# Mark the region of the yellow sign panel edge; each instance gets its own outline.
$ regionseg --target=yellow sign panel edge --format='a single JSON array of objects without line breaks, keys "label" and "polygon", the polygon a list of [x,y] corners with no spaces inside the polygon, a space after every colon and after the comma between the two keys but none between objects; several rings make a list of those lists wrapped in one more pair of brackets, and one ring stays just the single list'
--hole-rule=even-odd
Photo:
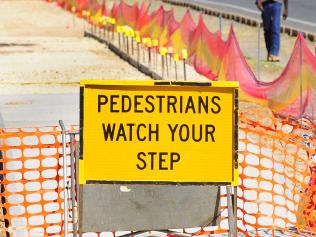
[{"label": "yellow sign panel edge", "polygon": [[[206,82],[186,81],[164,81],[142,80],[111,80],[89,79],[84,79],[80,81],[80,136],[82,139],[83,125],[83,103],[84,95],[83,97],[84,87],[88,86],[99,85],[111,85],[118,86],[129,85],[142,86],[167,85],[175,85],[177,86],[194,84],[197,85],[201,84],[202,86]],[[238,124],[239,102],[238,94],[239,90],[239,82],[211,81],[208,86],[214,87],[231,88],[235,88],[234,92],[233,101],[234,106],[233,127],[233,146],[234,146],[232,150],[233,152],[232,156],[234,160],[234,166],[233,170],[234,174],[233,173],[234,180],[229,184],[232,186],[238,186],[239,179],[238,160]],[[82,171],[84,170],[84,162],[82,158],[82,152],[81,154],[81,160],[79,160],[79,165],[80,169],[79,176],[79,184],[86,184],[86,180]],[[80,147],[83,147],[82,140],[80,139],[81,143]]]},{"label": "yellow sign panel edge", "polygon": [[106,80],[86,79],[82,79],[84,80],[80,80],[80,86],[90,86],[109,85],[118,86],[125,85],[146,86],[151,86],[159,84],[160,85],[169,85],[171,86],[176,85],[174,86],[181,85],[190,85],[194,84],[196,85],[208,83],[207,84],[212,87],[233,88],[238,88],[239,86],[239,82],[221,81],[170,81],[162,80],[164,81],[144,80]]}]

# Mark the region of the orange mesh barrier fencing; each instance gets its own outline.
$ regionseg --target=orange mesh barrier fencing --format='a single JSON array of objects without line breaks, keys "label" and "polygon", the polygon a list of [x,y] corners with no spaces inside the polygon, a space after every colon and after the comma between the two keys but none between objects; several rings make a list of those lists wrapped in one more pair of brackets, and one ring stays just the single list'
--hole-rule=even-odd
[{"label": "orange mesh barrier fencing", "polygon": [[254,110],[240,115],[239,141],[240,183],[238,189],[238,228],[240,233],[262,236],[258,234],[258,230],[262,229],[279,230],[288,231],[290,227],[294,227],[298,233],[303,232],[316,234],[315,203],[315,163],[316,151],[315,126],[307,120],[302,120],[297,122],[273,117],[262,114],[262,110]]},{"label": "orange mesh barrier fencing", "polygon": [[[315,125],[307,120],[296,121],[288,119],[277,118],[268,109],[254,106],[248,106],[245,111],[240,113],[239,134],[239,183],[237,195],[237,201],[238,233],[243,236],[281,236],[276,233],[286,233],[292,236],[296,236],[300,234],[316,235],[316,185],[316,150]],[[7,227],[6,231],[12,236],[63,236],[63,177],[61,133],[57,127],[45,127],[43,128],[13,129],[2,130],[0,136],[3,168],[1,173],[4,177],[1,182],[4,187],[2,194],[5,200],[2,204]],[[221,224],[217,227],[198,227],[182,229],[175,231],[196,235],[202,235],[218,233],[228,233],[228,218],[225,191],[222,187],[221,204]],[[100,234],[94,233],[85,233],[84,236],[119,236],[122,232],[105,232]],[[69,138],[67,135],[67,143],[68,173],[70,175]],[[69,215],[69,230],[72,230],[72,216]]]},{"label": "orange mesh barrier fencing", "polygon": [[[6,129],[1,131],[0,135],[2,158],[3,170],[2,168],[1,173],[4,177],[1,182],[4,188],[2,194],[3,200],[2,205],[6,227],[6,232],[12,236],[24,237],[29,236],[62,236],[63,228],[63,163],[62,138],[61,133],[57,127],[44,127],[42,128]],[[70,149],[68,145],[67,150],[68,174],[70,174]],[[69,230],[73,229],[71,223],[72,219],[70,215],[69,220]],[[67,136],[69,146],[69,135],[68,138]],[[72,206],[69,206],[70,211]]]},{"label": "orange mesh barrier fencing", "polygon": [[[237,194],[237,227],[239,236],[316,236],[316,165],[316,139],[315,134],[316,126],[309,121],[304,119],[300,121],[275,117],[269,109],[255,106],[246,107],[246,112],[240,112],[239,135],[239,184]],[[225,187],[221,187],[221,220],[219,227],[209,226],[171,230],[178,232],[194,235],[202,235],[227,236],[228,228],[228,216]],[[112,233],[86,233],[85,237],[104,236],[119,236],[114,232]],[[170,237],[178,235],[169,234]]]}]

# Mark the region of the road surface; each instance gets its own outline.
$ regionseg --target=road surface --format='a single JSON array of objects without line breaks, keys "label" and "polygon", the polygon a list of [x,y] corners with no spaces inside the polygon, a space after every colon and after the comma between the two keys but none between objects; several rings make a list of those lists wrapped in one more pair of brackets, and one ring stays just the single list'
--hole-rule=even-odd
[{"label": "road surface", "polygon": [[[306,32],[316,33],[316,16],[315,12],[316,8],[316,0],[289,0],[289,16],[287,20],[283,23],[288,26],[296,28]],[[261,20],[260,13],[254,4],[255,0],[184,0],[192,3],[198,3],[202,5],[206,5],[215,9],[221,10],[221,11],[239,14],[244,15]]]},{"label": "road surface", "polygon": [[[66,125],[79,125],[79,93],[73,93],[71,94],[37,94],[15,95],[0,95],[0,127],[10,128],[21,127],[33,127],[58,125],[59,119],[63,120]],[[79,92],[79,86],[77,91]]]}]

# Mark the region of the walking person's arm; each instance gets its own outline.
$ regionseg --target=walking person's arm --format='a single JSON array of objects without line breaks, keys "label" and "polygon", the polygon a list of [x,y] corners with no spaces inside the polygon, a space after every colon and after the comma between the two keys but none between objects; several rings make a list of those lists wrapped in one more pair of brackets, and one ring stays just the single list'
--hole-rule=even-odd
[{"label": "walking person's arm", "polygon": [[284,19],[285,21],[288,16],[288,0],[283,0],[284,4],[283,20]]},{"label": "walking person's arm", "polygon": [[[263,12],[264,8],[263,10],[262,0],[256,0],[255,3],[258,9],[262,12]],[[283,0],[286,1],[288,0]]]}]

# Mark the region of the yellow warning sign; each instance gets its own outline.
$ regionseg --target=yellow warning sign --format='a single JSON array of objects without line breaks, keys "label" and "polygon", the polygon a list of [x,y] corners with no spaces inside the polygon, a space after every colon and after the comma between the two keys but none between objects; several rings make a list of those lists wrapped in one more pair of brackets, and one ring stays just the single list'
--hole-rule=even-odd
[{"label": "yellow warning sign", "polygon": [[204,83],[188,82],[123,81],[83,80],[81,84],[81,120],[83,145],[82,154],[84,162],[83,172],[85,182],[144,182],[167,183],[223,183],[236,184],[237,163],[235,151],[237,142],[236,132],[237,98],[238,83],[216,82],[208,82]]}]

